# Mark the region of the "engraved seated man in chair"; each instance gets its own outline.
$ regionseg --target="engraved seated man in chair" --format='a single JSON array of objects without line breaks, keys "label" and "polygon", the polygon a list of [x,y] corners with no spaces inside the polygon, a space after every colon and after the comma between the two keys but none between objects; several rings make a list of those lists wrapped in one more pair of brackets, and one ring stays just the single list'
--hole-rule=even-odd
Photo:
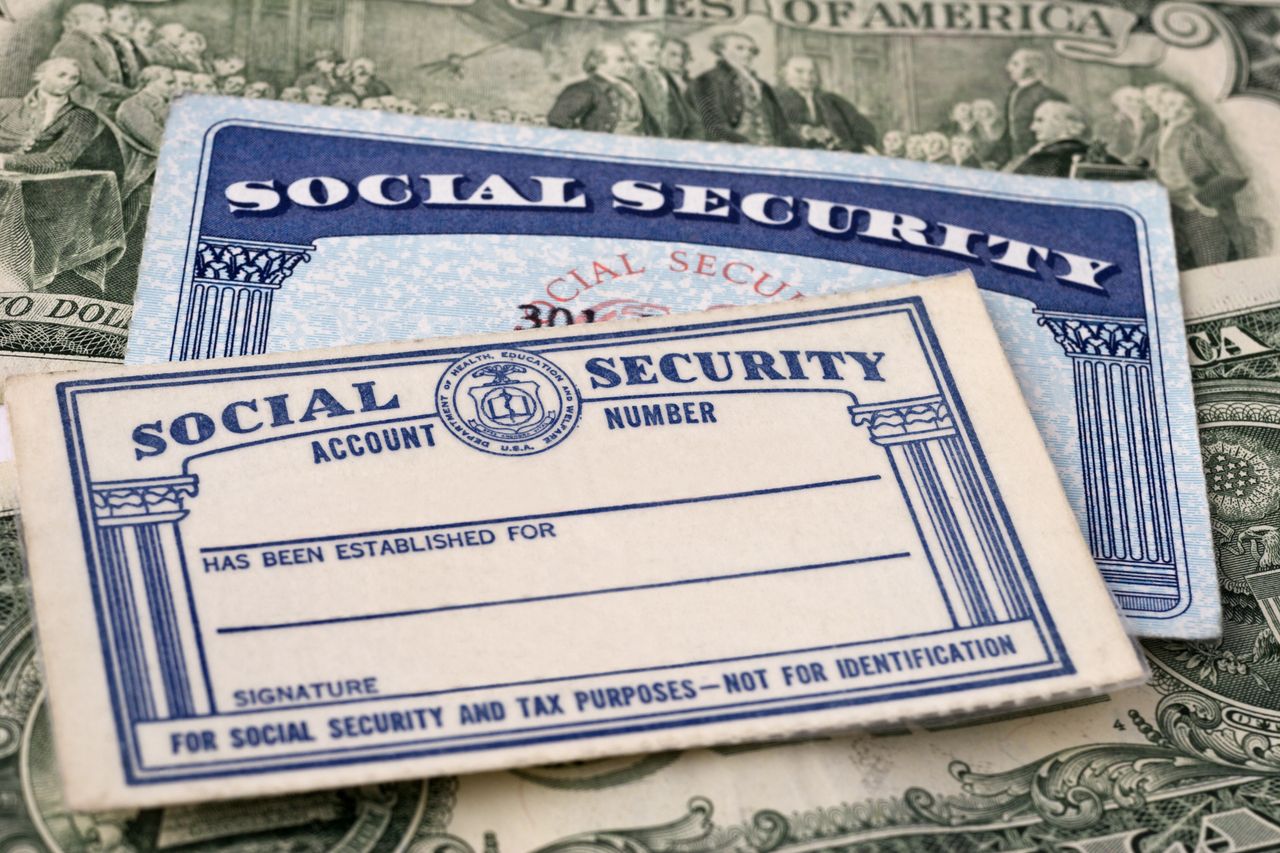
[{"label": "engraved seated man in chair", "polygon": [[80,83],[80,72],[77,62],[69,58],[54,58],[39,64],[33,75],[35,86],[25,97],[0,104],[0,170],[42,174],[67,171],[75,167],[101,132],[102,126],[95,113],[75,102],[70,95]]},{"label": "engraved seated man in chair", "polygon": [[0,291],[45,289],[103,295],[106,273],[125,249],[120,187],[123,165],[120,143],[101,117],[75,99],[81,76],[76,60],[57,56],[38,65],[33,75],[35,86],[25,97],[0,101],[0,232],[5,235],[0,245]]},{"label": "engraved seated man in chair", "polygon": [[1006,165],[1004,171],[1020,174],[1059,177],[1074,177],[1082,162],[1108,166],[1122,166],[1119,160],[1106,153],[1101,144],[1094,145],[1089,142],[1089,126],[1084,114],[1071,104],[1060,100],[1046,100],[1036,108],[1030,127],[1037,141],[1030,149]]}]

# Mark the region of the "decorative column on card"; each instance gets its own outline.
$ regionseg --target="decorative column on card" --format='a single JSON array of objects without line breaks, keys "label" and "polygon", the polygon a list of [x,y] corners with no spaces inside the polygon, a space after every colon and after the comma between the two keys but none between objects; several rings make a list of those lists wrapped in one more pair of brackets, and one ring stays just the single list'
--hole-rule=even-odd
[{"label": "decorative column on card", "polygon": [[198,492],[195,476],[172,477],[99,483],[91,487],[97,543],[101,567],[101,592],[107,605],[104,611],[119,689],[133,721],[183,718],[209,713],[209,702],[201,673],[198,634],[190,600],[178,524],[187,514],[182,501]]},{"label": "decorative column on card", "polygon": [[193,274],[186,306],[179,360],[188,360],[265,353],[274,294],[299,264],[310,260],[314,246],[246,241],[201,236],[198,241]]},{"label": "decorative column on card", "polygon": [[1172,529],[1170,487],[1162,463],[1165,458],[1150,356],[1150,342],[1145,321],[1039,311],[1039,323],[1047,327],[1072,361],[1089,544],[1095,559],[1122,607],[1148,611],[1174,608],[1180,599]]},{"label": "decorative column on card", "polygon": [[867,425],[873,442],[886,449],[930,557],[956,627],[971,627],[1029,618],[1030,607],[1018,575],[1015,552],[987,480],[978,471],[957,430],[950,408],[941,395],[848,407],[854,425]]}]

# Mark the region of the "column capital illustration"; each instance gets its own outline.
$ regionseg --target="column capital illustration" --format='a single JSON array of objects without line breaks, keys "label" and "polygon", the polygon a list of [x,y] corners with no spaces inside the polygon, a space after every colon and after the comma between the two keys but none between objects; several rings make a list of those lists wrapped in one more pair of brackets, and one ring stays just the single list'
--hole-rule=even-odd
[{"label": "column capital illustration", "polygon": [[866,424],[869,428],[870,436],[875,443],[885,445],[926,440],[954,435],[956,430],[951,411],[941,395],[903,400],[850,406],[848,410],[854,426]]},{"label": "column capital illustration", "polygon": [[1039,324],[1049,329],[1057,343],[1062,346],[1068,356],[1076,357],[1113,358],[1148,361],[1150,357],[1150,341],[1145,318],[1117,318],[1044,311],[1036,311]]},{"label": "column capital illustration", "polygon": [[[1082,353],[1065,346],[1072,367],[1076,424],[1085,502],[1085,524],[1091,552],[1123,611],[1146,615],[1174,610],[1184,599],[1183,581],[1178,565],[1172,519],[1176,518],[1174,481],[1164,468],[1169,438],[1161,429],[1158,401],[1144,324],[1125,321],[1125,332],[1136,345],[1130,350],[1116,344],[1116,338]],[[1054,328],[1052,319],[1044,325]]]},{"label": "column capital illustration", "polygon": [[183,506],[183,498],[197,495],[197,477],[189,475],[98,483],[90,486],[96,523],[104,526],[138,524],[179,520],[187,514]]},{"label": "column capital illustration", "polygon": [[314,246],[237,240],[202,235],[198,239],[197,250],[182,313],[185,318],[178,360],[185,360],[258,354],[266,352],[272,306],[275,293],[300,264],[310,260]]},{"label": "column capital illustration", "polygon": [[1028,618],[1031,613],[1029,600],[1021,585],[1017,558],[1011,549],[1011,541],[999,518],[998,499],[980,472],[958,430],[954,413],[941,393],[919,397],[848,406],[853,426],[867,425],[871,441],[885,451],[897,476],[899,486],[921,534],[921,542],[932,564],[954,625],[967,627]]},{"label": "column capital illustration", "polygon": [[194,663],[200,655],[178,526],[187,515],[183,500],[197,493],[197,477],[186,475],[91,483],[90,490],[97,537],[101,582],[112,603],[107,622],[116,657],[119,681],[133,721],[193,717],[211,709],[213,700]]},{"label": "column capital illustration", "polygon": [[197,280],[276,289],[290,276],[298,265],[310,260],[314,246],[227,239],[202,235],[198,239],[194,265],[194,276]]}]

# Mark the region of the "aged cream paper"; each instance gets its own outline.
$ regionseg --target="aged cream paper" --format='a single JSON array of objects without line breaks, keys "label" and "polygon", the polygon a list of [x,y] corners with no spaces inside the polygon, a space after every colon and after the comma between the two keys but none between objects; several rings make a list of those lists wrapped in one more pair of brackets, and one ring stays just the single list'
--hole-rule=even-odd
[{"label": "aged cream paper", "polygon": [[968,274],[852,295],[562,331],[392,344],[15,381],[10,395],[37,626],[47,666],[54,733],[70,806],[97,808],[222,798],[805,734],[1050,702],[1137,682],[1145,670],[1095,569]]}]

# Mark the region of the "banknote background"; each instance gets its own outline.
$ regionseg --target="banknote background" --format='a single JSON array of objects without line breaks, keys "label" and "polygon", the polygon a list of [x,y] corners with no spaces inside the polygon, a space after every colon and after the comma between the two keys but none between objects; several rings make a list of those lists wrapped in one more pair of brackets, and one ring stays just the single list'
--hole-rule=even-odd
[{"label": "banknote background", "polygon": [[[1222,641],[1202,644],[1149,643],[1153,683],[1097,703],[972,727],[739,750],[693,752],[213,806],[100,815],[69,814],[60,803],[18,553],[12,502],[0,518],[0,851],[226,849],[249,851],[434,850],[939,850],[1235,851],[1280,849],[1280,650],[1268,574],[1280,568],[1280,444],[1272,417],[1280,400],[1280,303],[1244,296],[1280,282],[1280,269],[1273,264],[1243,273],[1212,267],[1197,274],[1228,281],[1244,295],[1230,314],[1190,320],[1189,334],[1205,348],[1195,371],[1227,626]],[[711,67],[710,39],[729,29],[750,33],[761,51],[755,63],[765,81],[779,83],[778,65],[799,52],[815,58],[827,88],[850,100],[882,136],[892,129],[922,136],[944,130],[958,101],[991,100],[1002,109],[1009,86],[1004,64],[1019,47],[1039,48],[1050,60],[1045,80],[1087,114],[1099,139],[1121,122],[1109,98],[1122,86],[1172,82],[1195,97],[1197,124],[1223,143],[1239,185],[1219,206],[1237,224],[1227,242],[1183,231],[1184,266],[1278,253],[1280,162],[1273,151],[1280,125],[1280,3],[1068,3],[1071,34],[1031,25],[974,39],[974,23],[949,25],[941,3],[893,4],[859,32],[801,25],[804,4],[729,4],[696,20],[654,22],[635,3],[582,4],[387,0],[180,0],[133,4],[156,24],[179,23],[206,41],[189,86],[270,84],[277,95],[297,81],[318,49],[372,60],[392,99],[367,106],[540,124],[593,45],[642,24],[687,41],[691,77]],[[0,352],[5,372],[56,368],[72,360],[119,360],[145,223],[146,177],[118,200],[118,222],[82,231],[98,264],[62,270],[45,284],[11,237],[0,242]],[[22,98],[37,64],[57,49],[69,3],[0,0],[0,98]],[[156,141],[118,136],[120,178],[147,174]],[[11,205],[19,186],[0,196],[0,234],[30,233],[27,209]],[[53,192],[44,197],[43,220],[69,214],[85,197]],[[218,76],[213,58],[241,57],[244,71]]]}]

